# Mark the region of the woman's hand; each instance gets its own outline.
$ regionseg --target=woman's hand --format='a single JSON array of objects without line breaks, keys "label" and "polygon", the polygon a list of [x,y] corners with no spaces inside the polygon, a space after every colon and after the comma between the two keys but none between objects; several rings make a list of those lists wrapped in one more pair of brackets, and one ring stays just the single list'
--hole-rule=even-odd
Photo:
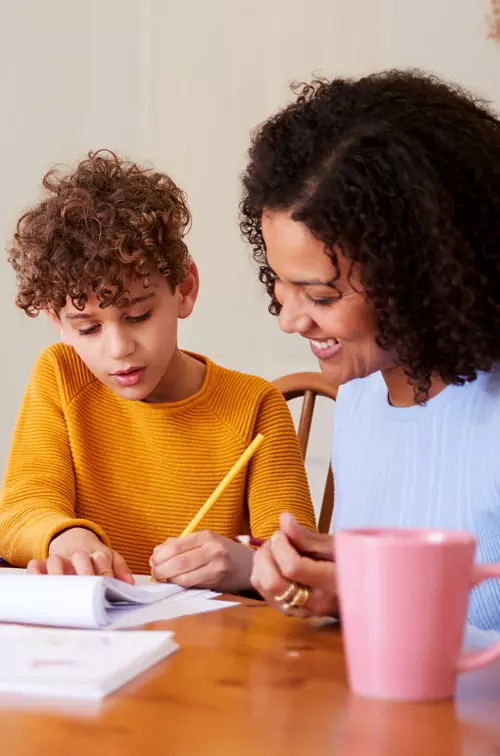
[{"label": "woman's hand", "polygon": [[128,583],[134,584],[134,578],[124,558],[117,552],[104,545],[94,533],[83,528],[70,528],[52,540],[49,549],[49,556],[47,560],[32,560],[28,563],[27,570],[28,574],[75,575],[96,575],[116,578]]},{"label": "woman's hand", "polygon": [[[338,609],[335,579],[335,566],[333,560],[333,538],[329,535],[320,535],[301,527],[289,513],[283,513],[280,520],[281,531],[276,532],[268,542],[256,552],[251,580],[253,585],[267,601],[281,611],[303,617],[316,616],[334,616]],[[309,589],[309,596],[303,606],[287,610],[283,603],[275,599],[284,595],[294,583]],[[314,553],[316,558],[312,559],[302,554]]]},{"label": "woman's hand", "polygon": [[150,562],[152,577],[159,581],[168,581],[180,585],[185,588],[198,587],[214,589],[229,593],[249,589],[255,551],[245,546],[210,531],[200,531],[181,538],[170,538],[154,549]]}]

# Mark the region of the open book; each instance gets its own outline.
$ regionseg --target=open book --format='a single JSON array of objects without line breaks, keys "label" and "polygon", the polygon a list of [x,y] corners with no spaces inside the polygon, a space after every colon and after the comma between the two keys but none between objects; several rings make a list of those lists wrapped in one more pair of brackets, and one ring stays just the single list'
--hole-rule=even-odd
[{"label": "open book", "polygon": [[77,628],[112,629],[138,626],[155,620],[168,619],[185,614],[192,614],[232,606],[231,602],[213,601],[217,594],[207,590],[185,590],[173,584],[145,582],[139,585],[131,585],[112,578],[89,576],[45,576],[21,574],[2,574],[3,569],[0,573],[0,622],[19,623]]},{"label": "open book", "polygon": [[14,695],[59,697],[98,700],[178,649],[171,632],[142,632],[116,633],[40,628],[29,628],[5,625],[0,627],[0,694]]}]

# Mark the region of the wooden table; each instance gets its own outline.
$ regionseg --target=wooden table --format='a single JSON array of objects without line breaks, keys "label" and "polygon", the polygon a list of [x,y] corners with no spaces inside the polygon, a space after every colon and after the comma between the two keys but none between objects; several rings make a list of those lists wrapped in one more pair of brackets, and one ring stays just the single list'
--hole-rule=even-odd
[{"label": "wooden table", "polygon": [[[340,631],[333,627],[314,629],[309,623],[283,617],[259,602],[247,601],[236,608],[170,621],[167,626],[175,631],[181,650],[110,697],[92,711],[73,704],[26,703],[21,706],[0,700],[0,756],[164,756],[374,756],[476,756],[500,754],[500,665],[461,678],[456,701],[430,704],[402,704],[362,699],[348,694]],[[151,629],[162,629],[167,625],[157,622]]]}]

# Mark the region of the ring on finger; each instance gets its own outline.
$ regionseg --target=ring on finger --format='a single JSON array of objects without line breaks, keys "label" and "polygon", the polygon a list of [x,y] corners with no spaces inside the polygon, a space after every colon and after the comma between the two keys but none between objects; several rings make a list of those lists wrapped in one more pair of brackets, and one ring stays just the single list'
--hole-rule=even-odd
[{"label": "ring on finger", "polygon": [[295,582],[291,582],[285,590],[279,595],[274,597],[275,602],[279,604],[284,604],[291,601],[295,597],[299,590],[299,588]]},{"label": "ring on finger", "polygon": [[308,600],[310,595],[310,588],[303,586],[297,589],[297,591],[291,599],[291,600],[283,604],[283,608],[287,611],[294,609],[298,609],[304,607]]}]

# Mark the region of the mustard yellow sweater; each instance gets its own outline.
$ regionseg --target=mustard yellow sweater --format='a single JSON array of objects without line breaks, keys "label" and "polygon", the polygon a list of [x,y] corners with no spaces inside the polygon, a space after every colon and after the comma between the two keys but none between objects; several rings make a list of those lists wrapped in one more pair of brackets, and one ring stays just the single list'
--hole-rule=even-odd
[{"label": "mustard yellow sweater", "polygon": [[59,343],[44,350],[34,367],[15,429],[0,501],[0,555],[12,564],[22,566],[31,558],[46,558],[50,541],[60,532],[75,525],[88,528],[123,555],[134,572],[148,573],[151,550],[170,536],[178,536],[258,432],[264,433],[265,440],[245,470],[239,474],[199,527],[230,537],[249,530],[256,537],[267,538],[277,529],[280,511],[289,510],[307,527],[316,527],[310,494],[291,416],[281,394],[265,380],[225,369],[200,356],[207,366],[203,386],[197,394],[176,403],[158,404],[128,401],[114,394],[94,377],[73,350]]}]

